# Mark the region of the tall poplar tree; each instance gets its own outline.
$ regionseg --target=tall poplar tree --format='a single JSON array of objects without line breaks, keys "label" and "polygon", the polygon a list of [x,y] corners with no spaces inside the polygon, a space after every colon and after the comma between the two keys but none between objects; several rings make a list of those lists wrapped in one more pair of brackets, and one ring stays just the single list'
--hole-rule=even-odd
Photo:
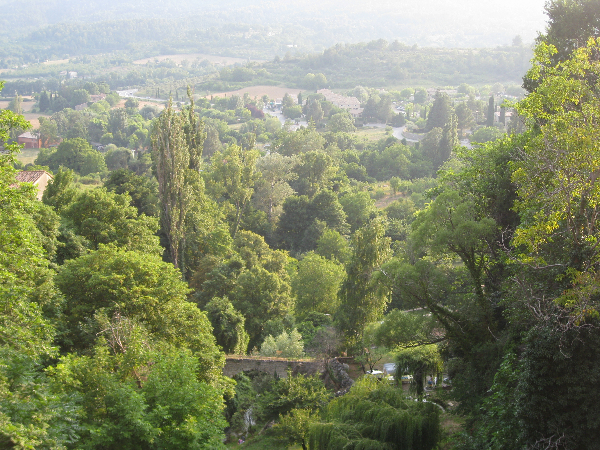
[{"label": "tall poplar tree", "polygon": [[375,219],[357,231],[353,238],[353,254],[347,269],[347,277],[341,286],[340,295],[340,307],[338,311],[338,326],[346,333],[346,342],[348,346],[355,346],[362,336],[363,331],[367,323],[374,321],[383,313],[388,300],[386,291],[382,290],[381,286],[374,282],[376,273],[379,269],[390,257],[390,238],[385,237],[385,227],[383,221],[379,219]]},{"label": "tall poplar tree", "polygon": [[186,219],[192,203],[203,191],[203,184],[199,172],[201,164],[201,154],[205,136],[203,124],[197,117],[193,110],[193,99],[190,106],[181,112],[174,111],[171,100],[154,125],[151,137],[154,161],[156,165],[156,173],[161,204],[161,226],[167,237],[172,263],[178,268],[184,269],[183,254],[184,256]]}]

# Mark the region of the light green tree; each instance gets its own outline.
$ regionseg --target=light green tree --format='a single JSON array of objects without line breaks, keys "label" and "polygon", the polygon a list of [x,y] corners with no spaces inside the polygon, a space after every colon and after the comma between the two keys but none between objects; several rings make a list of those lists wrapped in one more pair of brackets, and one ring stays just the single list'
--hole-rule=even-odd
[{"label": "light green tree", "polygon": [[43,165],[47,165],[51,170],[56,171],[62,166],[73,170],[83,176],[88,175],[92,173],[103,172],[107,170],[103,155],[92,147],[87,141],[81,138],[65,139],[55,151],[49,150],[47,152],[41,151],[35,161],[36,164]]},{"label": "light green tree", "polygon": [[297,158],[283,156],[277,153],[271,153],[258,159],[256,168],[260,173],[260,177],[255,195],[255,201],[267,215],[269,222],[272,224],[280,212],[281,206],[287,197],[294,194],[294,190],[291,187],[288,182],[297,178],[299,176],[291,170],[297,163]]},{"label": "light green tree", "polygon": [[425,450],[432,450],[437,447],[441,433],[438,407],[430,403],[415,402],[406,398],[401,390],[366,377],[353,385],[350,392],[331,401],[324,412],[323,421],[310,427],[309,448],[314,449],[341,448],[384,449],[398,450],[402,449]]},{"label": "light green tree", "polygon": [[158,219],[144,215],[139,215],[136,207],[130,206],[131,198],[126,194],[119,195],[102,188],[81,192],[75,199],[63,212],[63,216],[68,219],[75,233],[86,238],[92,249],[97,250],[99,245],[113,243],[124,248],[161,256],[163,250],[156,235],[158,228]]},{"label": "light green tree", "polygon": [[309,252],[297,263],[297,273],[292,276],[292,291],[296,298],[296,315],[302,317],[310,312],[314,311],[327,314],[335,314],[339,303],[338,298],[338,292],[345,275],[345,271],[342,265],[334,261],[325,258],[313,252]]},{"label": "light green tree", "polygon": [[62,358],[57,365],[49,370],[57,390],[77,397],[77,407],[81,413],[79,437],[76,441],[79,448],[92,449],[105,447],[120,448],[178,449],[183,448],[211,448],[220,444],[226,423],[219,413],[223,408],[223,391],[204,381],[200,381],[197,374],[202,371],[198,361],[189,350],[174,347],[153,339],[136,321],[117,315],[104,323],[98,340],[88,356],[68,355]]},{"label": "light green tree", "polygon": [[42,305],[52,308],[56,306],[51,274],[42,236],[36,224],[35,216],[37,207],[42,206],[36,199],[36,188],[29,184],[16,185],[14,164],[19,146],[9,140],[10,130],[16,127],[27,130],[29,124],[24,118],[8,110],[1,110],[0,115],[0,146],[4,147],[0,155],[0,369],[0,438],[5,446],[27,448],[64,448],[71,437],[77,435],[77,414],[68,396],[64,396],[53,393],[41,369],[44,361],[57,357],[57,350],[54,343],[55,330],[43,313]]},{"label": "light green tree", "polygon": [[338,231],[327,228],[322,234],[317,241],[316,253],[330,260],[339,261],[343,266],[349,261],[351,254],[351,250],[347,239]]},{"label": "light green tree", "polygon": [[301,358],[304,354],[304,345],[301,334],[295,329],[288,333],[284,330],[278,337],[267,336],[261,346],[260,353],[262,356],[271,357],[294,358]]},{"label": "light green tree", "polygon": [[21,96],[17,94],[9,103],[8,108],[9,110],[18,115],[22,115],[23,113],[22,102],[22,98]]},{"label": "light green tree", "polygon": [[483,143],[492,141],[500,138],[506,134],[503,131],[496,127],[483,127],[476,130],[472,135],[471,140],[476,143]]},{"label": "light green tree", "polygon": [[52,180],[48,184],[43,194],[42,199],[44,203],[54,208],[56,212],[61,213],[64,209],[70,205],[77,195],[77,190],[73,187],[74,173],[72,170],[61,167]]},{"label": "light green tree", "polygon": [[428,345],[420,345],[399,350],[396,351],[395,359],[397,366],[397,376],[409,374],[413,376],[413,382],[416,393],[420,399],[423,395],[426,376],[436,377],[441,374],[443,367],[443,363],[438,346],[434,344]]},{"label": "light green tree", "polygon": [[212,324],[217,344],[220,345],[227,354],[245,354],[247,350],[249,339],[248,335],[244,328],[245,320],[244,316],[234,308],[232,303],[225,297],[215,297],[205,306],[208,318]]},{"label": "light green tree", "polygon": [[317,132],[313,125],[293,132],[282,131],[280,138],[275,142],[274,147],[277,151],[283,155],[290,156],[313,151],[324,150],[325,140],[321,134]]},{"label": "light green tree", "polygon": [[236,145],[232,145],[220,152],[216,152],[211,159],[211,171],[209,176],[212,183],[210,188],[224,200],[232,205],[234,209],[234,216],[233,223],[230,230],[232,238],[236,236],[242,217],[245,208],[254,193],[254,187],[256,182],[259,178],[260,174],[256,169],[256,163],[259,156],[259,152],[253,148],[245,150],[241,147]]}]

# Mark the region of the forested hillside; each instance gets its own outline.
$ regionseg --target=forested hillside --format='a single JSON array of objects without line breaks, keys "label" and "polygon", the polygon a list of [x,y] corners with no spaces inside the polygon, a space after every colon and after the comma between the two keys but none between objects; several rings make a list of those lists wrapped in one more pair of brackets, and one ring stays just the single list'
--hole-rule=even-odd
[{"label": "forested hillside", "polygon": [[[3,49],[14,54],[21,48],[25,58],[29,52],[39,58],[68,53],[71,57],[89,53],[115,50],[118,42],[127,49],[137,49],[148,28],[159,22],[162,26],[151,40],[162,39],[169,48],[177,48],[183,36],[186,43],[204,47],[204,34],[222,35],[242,33],[245,38],[264,43],[262,50],[275,50],[275,54],[283,56],[287,50],[304,52],[320,51],[339,42],[352,43],[379,39],[398,40],[409,45],[444,47],[492,47],[509,44],[518,34],[529,44],[535,36],[534,30],[540,29],[543,23],[542,0],[533,0],[526,4],[513,0],[508,0],[501,4],[459,4],[452,6],[440,0],[428,0],[417,5],[413,2],[382,0],[371,2],[349,1],[342,4],[337,0],[309,1],[298,4],[265,0],[212,2],[208,1],[115,1],[101,2],[97,0],[79,1],[42,1],[38,0],[16,1],[7,0],[0,3],[0,35]],[[252,44],[243,57],[255,57],[262,47]],[[83,39],[80,43],[69,42],[67,37]],[[105,37],[112,32],[115,36],[107,41]],[[519,9],[520,15],[511,14],[514,9]],[[49,47],[53,53],[41,52]],[[128,37],[119,42],[117,36]],[[269,48],[275,41],[279,46]],[[236,39],[230,39],[230,44],[236,43]]]},{"label": "forested hillside", "polygon": [[[244,94],[201,96],[178,85],[166,101],[119,96],[107,81],[87,79],[36,85],[36,97],[18,95],[23,85],[11,81],[11,99],[0,115],[0,447],[8,449],[221,449],[235,447],[324,450],[337,449],[483,450],[596,449],[600,441],[599,232],[600,97],[600,5],[598,0],[555,0],[547,3],[548,28],[537,40],[533,59],[524,76],[525,97],[517,100],[502,83],[428,91],[421,87],[385,91],[372,84],[387,71],[409,71],[418,57],[413,48],[383,41],[334,47],[317,56],[279,58],[263,66],[239,66],[212,73],[212,82],[253,83],[255,76],[291,77],[313,86],[280,99]],[[323,360],[324,372],[310,376],[289,372],[285,378],[255,369],[227,378],[222,370],[227,357]],[[330,78],[356,96],[362,111],[356,118],[327,93],[316,93],[317,84]],[[16,141],[27,129],[36,133],[43,149],[20,149]],[[451,59],[448,64],[465,64],[464,74],[475,72],[473,59],[486,56],[483,50]],[[505,63],[517,74],[522,48],[516,45],[497,51],[517,57]],[[41,198],[31,180],[44,173],[53,175]],[[36,109],[41,115],[34,131],[21,115]],[[434,64],[426,59],[417,69],[427,77]],[[346,85],[353,71],[366,86]]]}]

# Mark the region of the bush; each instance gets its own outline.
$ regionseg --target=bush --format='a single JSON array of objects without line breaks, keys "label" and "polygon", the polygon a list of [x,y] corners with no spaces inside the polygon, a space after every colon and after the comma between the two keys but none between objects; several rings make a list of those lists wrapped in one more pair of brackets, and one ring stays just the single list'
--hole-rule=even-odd
[{"label": "bush", "polygon": [[304,345],[301,334],[295,328],[291,333],[283,332],[276,338],[270,335],[266,338],[261,347],[260,352],[260,356],[272,357],[277,356],[287,358],[301,358],[304,354]]},{"label": "bush", "polygon": [[386,195],[384,190],[380,188],[371,193],[371,198],[377,200],[378,200],[382,198]]}]

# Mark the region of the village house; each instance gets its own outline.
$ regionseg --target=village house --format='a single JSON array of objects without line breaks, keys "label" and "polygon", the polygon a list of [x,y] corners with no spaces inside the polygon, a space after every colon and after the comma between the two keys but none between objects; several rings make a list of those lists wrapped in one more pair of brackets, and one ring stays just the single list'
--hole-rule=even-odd
[{"label": "village house", "polygon": [[37,199],[41,201],[44,192],[47,186],[49,181],[53,179],[52,175],[45,171],[21,171],[16,174],[16,181],[20,183],[31,183],[36,186],[38,190]]},{"label": "village house", "polygon": [[358,117],[362,114],[363,110],[360,106],[360,101],[355,97],[349,97],[337,94],[333,92],[328,89],[321,89],[316,92],[325,97],[325,99],[333,104],[337,107],[345,109],[354,117]]},{"label": "village house", "polygon": [[17,137],[17,142],[22,145],[27,149],[36,149],[41,148],[41,141],[40,137],[30,132],[25,132]]}]

